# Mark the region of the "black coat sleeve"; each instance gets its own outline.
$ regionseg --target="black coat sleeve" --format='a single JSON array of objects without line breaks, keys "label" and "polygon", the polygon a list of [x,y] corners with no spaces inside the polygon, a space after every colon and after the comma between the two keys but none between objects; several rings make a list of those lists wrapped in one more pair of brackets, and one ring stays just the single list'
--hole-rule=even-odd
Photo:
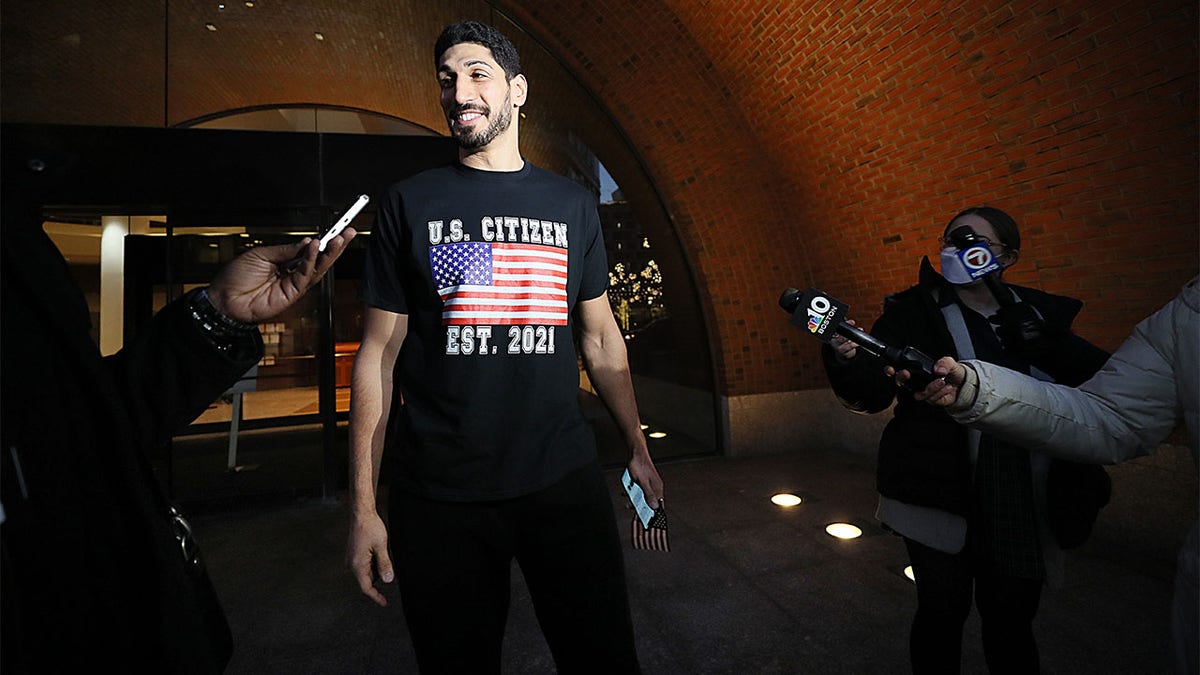
[{"label": "black coat sleeve", "polygon": [[[891,406],[897,394],[897,387],[893,379],[884,375],[885,361],[861,349],[857,351],[855,357],[846,363],[837,359],[833,349],[827,344],[822,347],[822,360],[833,391],[843,405],[853,412],[868,414],[879,412]],[[894,304],[887,303],[882,314],[870,330],[870,334],[886,343],[899,346],[906,343],[906,332],[903,326],[904,322]]]},{"label": "black coat sleeve", "polygon": [[243,341],[226,351],[219,350],[208,341],[191,315],[186,299],[181,298],[161,310],[146,327],[117,353],[104,359],[104,365],[112,374],[115,395],[121,397],[121,404],[138,438],[138,446],[144,449],[158,446],[190,423],[259,360],[263,352],[261,337],[257,332],[247,335]]}]

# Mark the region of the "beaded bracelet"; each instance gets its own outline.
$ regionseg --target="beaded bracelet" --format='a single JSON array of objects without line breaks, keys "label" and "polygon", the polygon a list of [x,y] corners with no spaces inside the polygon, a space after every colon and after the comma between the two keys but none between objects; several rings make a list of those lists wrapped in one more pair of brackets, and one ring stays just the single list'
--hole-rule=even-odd
[{"label": "beaded bracelet", "polygon": [[214,307],[208,295],[207,286],[189,292],[186,297],[192,317],[202,329],[206,337],[219,349],[223,351],[227,350],[239,341],[257,330],[257,324],[244,322],[225,315]]}]

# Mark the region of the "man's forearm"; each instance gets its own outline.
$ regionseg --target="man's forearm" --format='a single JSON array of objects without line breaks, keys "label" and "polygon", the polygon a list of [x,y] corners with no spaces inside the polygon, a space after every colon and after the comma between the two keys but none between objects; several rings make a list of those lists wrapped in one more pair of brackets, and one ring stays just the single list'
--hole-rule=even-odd
[{"label": "man's forearm", "polygon": [[365,365],[361,373],[356,363],[351,394],[349,475],[350,505],[353,512],[368,511],[373,512],[376,508],[377,481],[379,476],[391,400],[392,383],[390,378],[379,377],[377,368],[373,375]]},{"label": "man's forearm", "polygon": [[369,306],[365,314],[363,337],[353,367],[350,424],[350,504],[355,513],[376,513],[376,490],[393,395],[393,375],[398,357],[407,333],[407,316]]},{"label": "man's forearm", "polygon": [[596,344],[593,349],[584,348],[584,359],[590,380],[597,393],[606,406],[621,432],[631,452],[648,452],[643,435],[626,354],[623,342],[615,345],[609,341]]}]

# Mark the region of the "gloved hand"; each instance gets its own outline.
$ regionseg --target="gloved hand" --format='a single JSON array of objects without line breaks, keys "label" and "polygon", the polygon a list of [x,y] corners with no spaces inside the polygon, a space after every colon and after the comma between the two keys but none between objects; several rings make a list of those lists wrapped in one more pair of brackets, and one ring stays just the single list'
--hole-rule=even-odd
[{"label": "gloved hand", "polygon": [[1031,305],[1023,301],[999,308],[997,313],[989,317],[989,321],[997,326],[997,333],[1005,349],[1031,360],[1044,356],[1051,350],[1050,330]]}]

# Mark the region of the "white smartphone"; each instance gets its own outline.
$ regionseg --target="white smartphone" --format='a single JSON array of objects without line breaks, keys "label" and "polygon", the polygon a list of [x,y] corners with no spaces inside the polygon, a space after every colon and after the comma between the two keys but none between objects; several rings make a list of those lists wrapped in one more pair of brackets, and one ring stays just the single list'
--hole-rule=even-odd
[{"label": "white smartphone", "polygon": [[341,233],[366,205],[369,201],[369,196],[365,194],[360,194],[356,201],[342,216],[332,227],[323,234],[319,241],[318,252],[324,252],[329,242]]},{"label": "white smartphone", "polygon": [[[366,205],[369,201],[369,195],[361,194],[353,205],[341,216],[337,222],[320,237],[318,245],[318,254],[323,254],[329,242],[341,233]],[[303,251],[299,256],[280,265],[281,273],[290,274],[296,270],[304,258]]]},{"label": "white smartphone", "polygon": [[626,467],[621,479],[622,485],[627,493],[642,524],[644,529],[648,529],[651,519],[655,516],[655,511],[647,502],[643,490],[632,478],[627,467]]}]

